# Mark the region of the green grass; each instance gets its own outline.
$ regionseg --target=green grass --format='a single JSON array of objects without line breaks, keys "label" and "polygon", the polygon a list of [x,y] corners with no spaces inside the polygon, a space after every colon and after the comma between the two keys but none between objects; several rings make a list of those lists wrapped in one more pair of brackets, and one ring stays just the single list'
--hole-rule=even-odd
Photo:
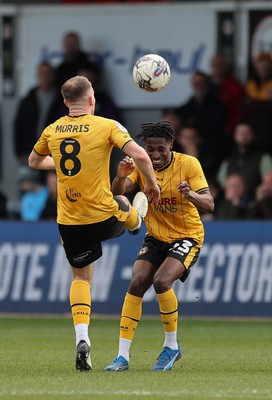
[{"label": "green grass", "polygon": [[154,372],[150,370],[161,348],[163,341],[163,332],[160,320],[143,319],[139,325],[131,350],[130,370],[122,372],[104,372],[103,368],[111,362],[117,353],[119,326],[119,319],[101,319],[94,316],[90,328],[92,344],[92,361],[94,369],[91,373],[79,373],[74,370],[75,346],[74,332],[71,320],[64,318],[0,318],[0,400],[9,399],[31,400],[94,399],[128,400],[139,399],[193,399],[197,400],[224,399],[272,399],[272,321],[180,320],[179,327],[181,342],[184,354],[170,372]]}]

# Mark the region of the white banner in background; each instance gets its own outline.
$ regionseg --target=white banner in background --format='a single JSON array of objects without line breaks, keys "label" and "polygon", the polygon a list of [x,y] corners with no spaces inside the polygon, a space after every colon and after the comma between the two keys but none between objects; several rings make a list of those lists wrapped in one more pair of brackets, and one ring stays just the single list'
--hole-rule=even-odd
[{"label": "white banner in background", "polygon": [[[137,107],[175,106],[180,104],[188,98],[191,92],[190,87],[190,76],[196,70],[201,69],[207,72],[209,68],[210,57],[214,54],[216,46],[216,11],[203,5],[180,5],[167,3],[166,5],[157,5],[103,6],[40,6],[36,7],[30,6],[22,7],[18,24],[19,52],[17,69],[20,83],[19,96],[23,95],[36,81],[36,68],[39,61],[46,58],[54,64],[61,62],[62,40],[64,33],[71,31],[76,31],[81,35],[83,48],[91,55],[95,56],[101,63],[106,73],[107,85],[111,94],[118,105],[124,108]],[[147,93],[138,89],[132,79],[132,69],[135,61],[141,56],[148,53],[157,53],[165,57],[171,67],[171,77],[169,85],[160,93]]]}]

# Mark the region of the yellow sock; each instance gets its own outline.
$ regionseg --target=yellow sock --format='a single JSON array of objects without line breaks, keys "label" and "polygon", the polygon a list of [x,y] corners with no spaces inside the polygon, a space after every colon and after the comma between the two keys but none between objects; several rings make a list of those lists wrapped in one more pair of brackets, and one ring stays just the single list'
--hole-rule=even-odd
[{"label": "yellow sock", "polygon": [[139,219],[138,218],[138,213],[134,207],[131,207],[131,214],[127,219],[125,222],[125,225],[126,229],[131,229],[135,228],[138,224]]},{"label": "yellow sock", "polygon": [[142,298],[127,293],[124,302],[122,310],[122,315],[120,323],[120,339],[126,339],[132,341],[136,329],[142,313]]},{"label": "yellow sock", "polygon": [[74,326],[78,325],[83,323],[89,325],[90,319],[91,307],[91,303],[90,284],[83,280],[73,280],[71,285],[70,292],[70,304],[73,318]]},{"label": "yellow sock", "polygon": [[161,294],[157,294],[161,316],[162,323],[164,324],[164,328],[165,332],[172,332],[177,331],[178,319],[178,303],[176,295],[173,289],[172,288],[166,292]]}]

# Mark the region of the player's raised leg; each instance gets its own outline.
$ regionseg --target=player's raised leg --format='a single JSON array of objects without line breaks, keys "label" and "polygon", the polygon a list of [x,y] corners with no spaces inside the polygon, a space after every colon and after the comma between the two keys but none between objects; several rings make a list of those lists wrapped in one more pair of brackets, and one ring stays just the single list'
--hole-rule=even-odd
[{"label": "player's raised leg", "polygon": [[[125,225],[128,230],[129,234],[135,235],[139,233],[142,223],[147,213],[148,209],[148,201],[146,195],[142,192],[138,192],[135,196],[133,200],[131,211],[131,217],[128,218]],[[135,210],[137,213],[137,221],[135,225],[135,217],[136,215]],[[134,225],[132,225],[132,222],[134,218]]]}]

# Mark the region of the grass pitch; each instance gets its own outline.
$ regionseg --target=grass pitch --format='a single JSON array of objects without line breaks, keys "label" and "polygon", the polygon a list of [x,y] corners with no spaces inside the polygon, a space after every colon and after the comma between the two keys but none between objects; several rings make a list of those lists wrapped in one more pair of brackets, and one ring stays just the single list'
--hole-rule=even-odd
[{"label": "grass pitch", "polygon": [[90,333],[92,344],[92,361],[94,369],[89,373],[80,373],[75,371],[75,342],[72,321],[68,318],[0,318],[0,400],[46,400],[109,399],[113,400],[166,399],[202,400],[219,399],[223,400],[256,399],[272,399],[272,321],[180,320],[179,327],[179,335],[183,351],[183,355],[170,372],[155,372],[150,370],[161,349],[164,337],[160,320],[143,319],[139,324],[131,350],[130,370],[122,372],[104,372],[103,368],[116,357],[119,331],[119,319],[101,319],[94,316],[91,322]]}]

